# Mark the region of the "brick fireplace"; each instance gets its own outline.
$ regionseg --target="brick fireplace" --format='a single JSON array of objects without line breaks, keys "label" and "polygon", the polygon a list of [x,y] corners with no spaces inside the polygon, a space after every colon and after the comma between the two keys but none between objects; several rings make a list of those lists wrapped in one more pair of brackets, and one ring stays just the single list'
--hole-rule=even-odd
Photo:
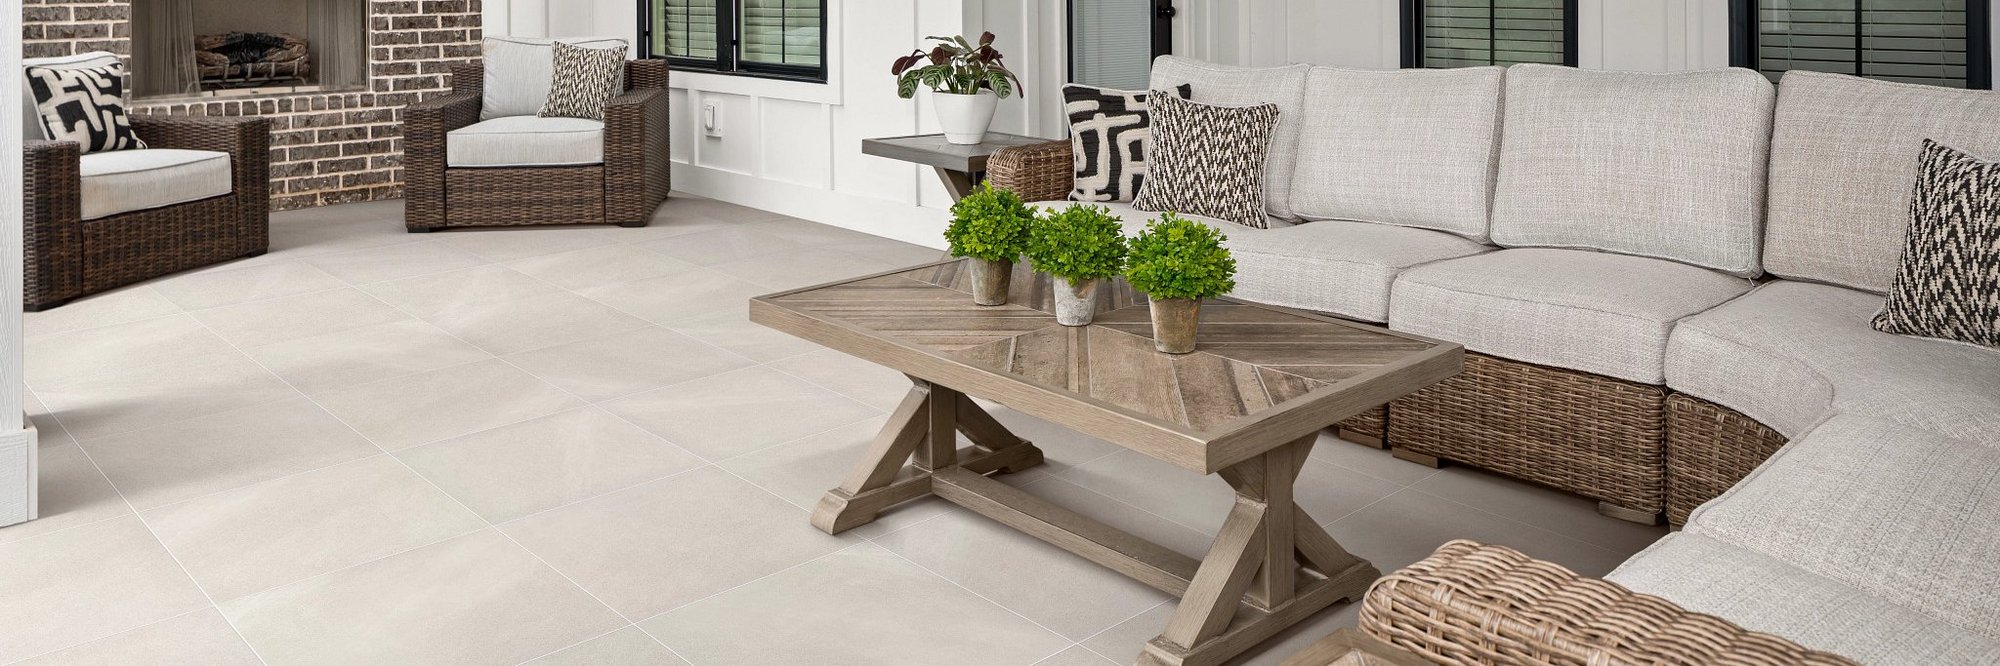
[{"label": "brick fireplace", "polygon": [[[448,91],[450,65],[476,60],[481,53],[481,0],[368,0],[368,80],[363,89],[351,91],[144,99],[133,100],[133,113],[269,117],[272,123],[271,194],[274,211],[401,197],[402,106]],[[59,56],[100,50],[131,55],[131,0],[23,0],[23,45],[25,57]]]}]

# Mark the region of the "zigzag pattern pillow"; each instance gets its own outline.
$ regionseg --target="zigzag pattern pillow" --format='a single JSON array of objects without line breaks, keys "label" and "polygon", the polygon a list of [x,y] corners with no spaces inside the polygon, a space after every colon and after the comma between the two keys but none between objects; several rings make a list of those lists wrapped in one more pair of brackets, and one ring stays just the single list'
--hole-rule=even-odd
[{"label": "zigzag pattern pillow", "polygon": [[124,101],[125,72],[122,62],[97,67],[75,68],[25,67],[24,73],[43,127],[51,140],[77,142],[84,153],[146,148],[145,143],[132,131]]},{"label": "zigzag pattern pillow", "polygon": [[[1145,178],[1151,145],[1150,117],[1147,92],[1115,90],[1069,83],[1062,88],[1072,139],[1072,151],[1075,161],[1074,188],[1069,198],[1075,201],[1098,202],[1128,202],[1133,200]],[[1174,90],[1183,100],[1191,96],[1191,86],[1183,83]]]},{"label": "zigzag pattern pillow", "polygon": [[2000,163],[1984,161],[1927,139],[1923,144],[1917,181],[1911,200],[1911,219],[1899,265],[1885,307],[1872,321],[1874,328],[1883,332],[1943,339],[2000,348]]},{"label": "zigzag pattern pillow", "polygon": [[541,117],[566,117],[602,120],[607,102],[620,92],[625,64],[626,47],[622,45],[612,48],[588,48],[557,42],[553,46],[553,76],[548,99],[537,115]]},{"label": "zigzag pattern pillow", "polygon": [[1224,107],[1183,100],[1156,90],[1151,97],[1153,152],[1148,176],[1133,205],[1141,211],[1166,211],[1217,218],[1254,228],[1267,228],[1264,197],[1264,161],[1279,121],[1279,110],[1275,103],[1244,107]]}]

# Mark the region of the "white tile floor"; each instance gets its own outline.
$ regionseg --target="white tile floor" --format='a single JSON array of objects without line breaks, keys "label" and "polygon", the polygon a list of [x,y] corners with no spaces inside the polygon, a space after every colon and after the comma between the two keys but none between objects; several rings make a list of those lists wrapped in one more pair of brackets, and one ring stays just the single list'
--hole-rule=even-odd
[{"label": "white tile floor", "polygon": [[[155,281],[28,316],[27,371],[33,416],[42,433],[44,519],[0,530],[0,663],[144,663],[1037,664],[1127,664],[1171,612],[1166,596],[975,515],[925,500],[837,538],[810,528],[806,511],[842,474],[907,386],[899,375],[748,323],[746,297],[932,259],[936,251],[689,196],[669,201],[650,228],[581,227],[404,234],[396,201],[274,215],[270,254]],[[1387,570],[1416,560],[1447,539],[1465,537],[1506,544],[1599,575],[1664,532],[1602,518],[1582,499],[1462,469],[1431,470],[1325,437],[1299,483],[1299,500],[1352,550]],[[1100,519],[1198,556],[1228,508],[1226,486],[1003,409],[996,416],[1047,450],[1049,463],[1008,480]],[[1354,618],[1353,608],[1334,608],[1250,655],[1247,661],[1268,664]]]}]

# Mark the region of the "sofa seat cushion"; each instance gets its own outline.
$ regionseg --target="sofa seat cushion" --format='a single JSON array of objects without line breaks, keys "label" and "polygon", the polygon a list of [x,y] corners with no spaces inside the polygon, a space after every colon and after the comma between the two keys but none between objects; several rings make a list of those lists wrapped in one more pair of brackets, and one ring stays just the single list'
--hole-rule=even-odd
[{"label": "sofa seat cushion", "polygon": [[1836,653],[1866,664],[1925,666],[1944,664],[2000,664],[2000,642],[1950,624],[1857,587],[1800,568],[1772,557],[1699,534],[1683,532],[1671,534],[1621,565],[1606,578],[1638,592],[1660,596],[1691,611],[1720,616],[1747,629],[1774,634],[1813,649]]},{"label": "sofa seat cushion", "polygon": [[1685,531],[1747,549],[1856,588],[1992,640],[2000,640],[2000,449],[1873,417],[1843,414],[1830,418],[1790,444],[1734,488],[1692,513]]},{"label": "sofa seat cushion", "polygon": [[1752,288],[1749,280],[1686,264],[1642,257],[1578,250],[1527,248],[1506,250],[1423,265],[1403,272],[1393,285],[1388,324],[1394,329],[1461,343],[1469,350],[1526,362],[1583,371],[1646,384],[1663,384],[1663,361],[1669,334],[1676,321],[1733,299]]},{"label": "sofa seat cushion", "polygon": [[1321,66],[1312,68],[1307,77],[1307,107],[1296,121],[1300,126],[1299,155],[1291,189],[1295,212],[1304,219],[1374,222],[1448,231],[1483,243],[1489,237],[1488,220],[1500,132],[1500,97],[1503,67],[1440,69],[1365,70]]},{"label": "sofa seat cushion", "polygon": [[81,219],[97,219],[128,212],[157,208],[230,194],[233,189],[231,159],[227,152],[156,148],[90,153],[80,157]]},{"label": "sofa seat cushion", "polygon": [[[1291,225],[1274,220],[1272,229],[1254,229],[1211,218],[1182,215],[1220,229],[1228,238],[1225,244],[1237,260],[1237,289],[1230,295],[1243,300],[1326,313],[1378,323],[1388,318],[1390,289],[1397,274],[1412,266],[1489,251],[1495,249],[1449,233],[1365,222],[1325,221]],[[1153,213],[1138,211],[1127,204],[1104,204],[1123,219],[1128,235],[1137,233]],[[1046,202],[1035,206],[1060,208],[1068,202]]]},{"label": "sofa seat cushion", "polygon": [[1748,69],[1660,73],[1589,70],[1541,65],[1515,65],[1505,74],[1504,119],[1492,219],[1492,240],[1501,246],[1584,248],[1676,260],[1751,278],[1760,273],[1759,246],[1774,91],[1769,79]]},{"label": "sofa seat cushion", "polygon": [[591,119],[526,116],[509,116],[482,121],[447,134],[446,159],[448,167],[504,167],[587,165],[603,163],[603,122]]},{"label": "sofa seat cushion", "polygon": [[1683,321],[1673,332],[1666,357],[1668,387],[1734,409],[1792,438],[1832,410],[1867,414],[1974,441],[2000,445],[2000,351],[1945,341],[1888,334],[1874,330],[1869,323],[1885,302],[1880,295],[1829,285],[1781,280],[1768,283],[1740,299]]}]

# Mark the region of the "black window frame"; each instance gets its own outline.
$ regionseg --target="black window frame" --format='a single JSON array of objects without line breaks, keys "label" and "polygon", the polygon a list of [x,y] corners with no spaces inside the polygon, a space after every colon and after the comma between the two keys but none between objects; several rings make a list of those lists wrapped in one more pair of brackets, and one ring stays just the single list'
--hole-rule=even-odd
[{"label": "black window frame", "polygon": [[828,1],[820,0],[820,33],[818,67],[742,60],[738,16],[741,0],[716,0],[716,58],[707,59],[673,56],[653,52],[655,19],[653,11],[656,0],[637,0],[640,23],[640,37],[637,55],[642,58],[663,59],[676,69],[729,75],[824,84],[828,81]]},{"label": "black window frame", "polygon": [[[1993,90],[1992,69],[1992,47],[1991,0],[1966,0],[1966,89]],[[1760,71],[1758,64],[1760,25],[1758,0],[1729,0],[1730,48],[1730,65],[1736,67],[1742,67]]]},{"label": "black window frame", "polygon": [[[1404,68],[1421,68],[1424,47],[1423,0],[1403,0],[1399,3],[1401,42],[1400,66]],[[1562,65],[1572,67],[1578,66],[1578,7],[1581,0],[1564,0],[1562,10],[1563,34],[1563,52]]]}]

